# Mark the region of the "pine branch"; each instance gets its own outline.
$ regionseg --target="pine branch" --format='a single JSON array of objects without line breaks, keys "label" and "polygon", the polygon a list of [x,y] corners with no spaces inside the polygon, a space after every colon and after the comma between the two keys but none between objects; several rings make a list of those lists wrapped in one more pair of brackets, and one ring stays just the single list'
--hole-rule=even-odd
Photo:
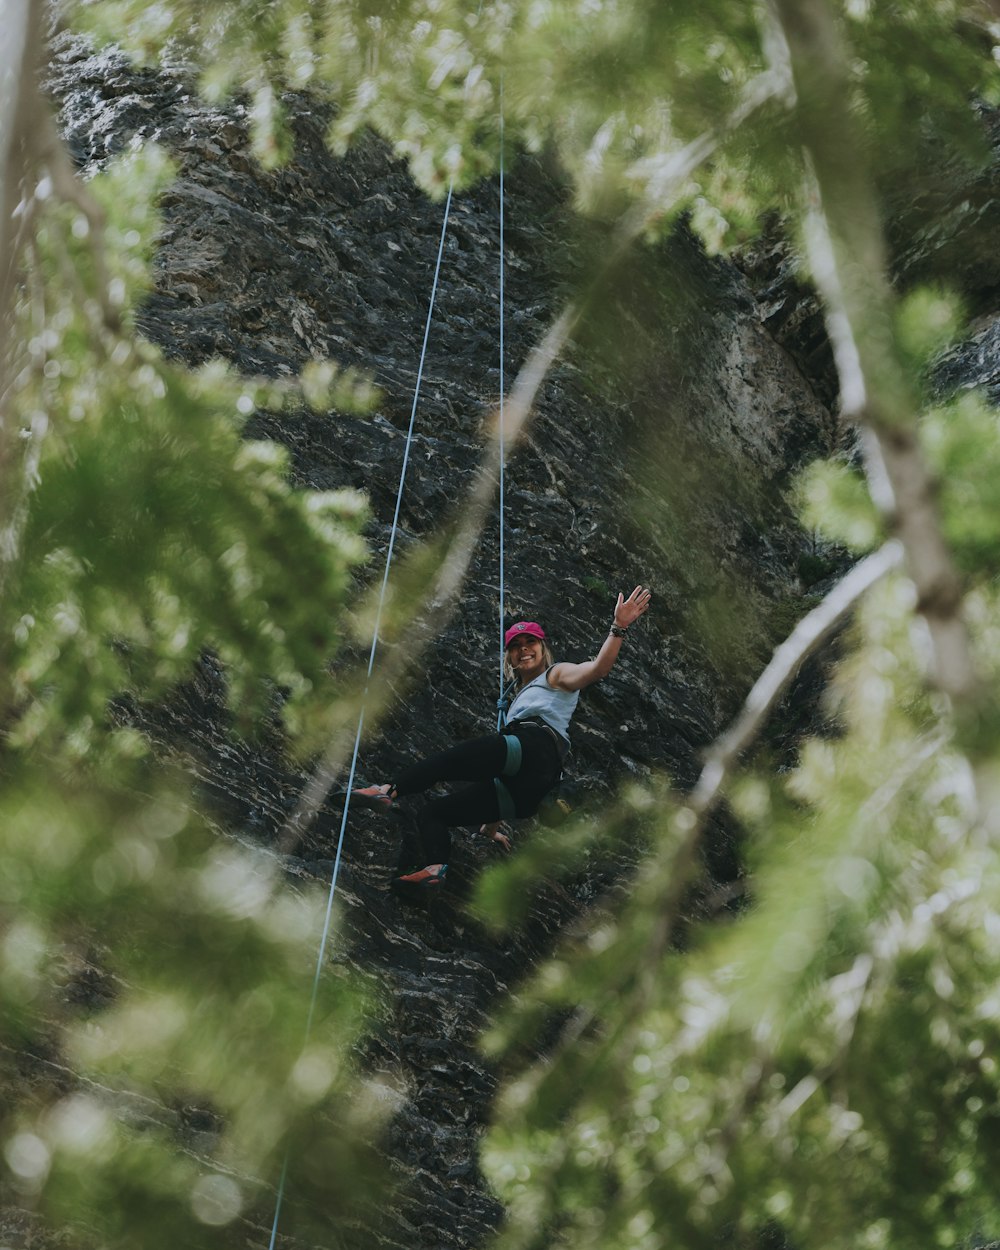
[{"label": "pine branch", "polygon": [[[649,1002],[662,957],[669,945],[680,911],[682,900],[697,866],[697,848],[738,759],[750,746],[807,658],[815,653],[849,617],[859,600],[881,579],[902,564],[903,552],[900,542],[892,540],[857,564],[795,627],[786,640],[777,647],[770,662],[754,684],[732,726],[709,748],[701,773],[687,801],[674,818],[681,839],[657,857],[646,877],[646,889],[653,891],[658,919],[647,951],[639,1001]],[[669,882],[665,896],[660,883],[665,878]]]},{"label": "pine branch", "polygon": [[800,620],[787,638],[775,649],[772,658],[751,689],[737,718],[726,732],[717,739],[707,753],[702,771],[689,799],[688,807],[702,817],[714,808],[736,761],[754,740],[807,658],[815,653],[840,627],[861,597],[889,572],[901,566],[903,554],[902,544],[893,540],[857,564],[824,598],[820,603]]}]

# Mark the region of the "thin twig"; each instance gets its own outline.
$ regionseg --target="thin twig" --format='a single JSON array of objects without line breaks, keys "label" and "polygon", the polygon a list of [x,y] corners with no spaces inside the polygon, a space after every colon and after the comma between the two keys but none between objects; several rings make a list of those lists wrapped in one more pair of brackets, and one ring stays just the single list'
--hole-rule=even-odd
[{"label": "thin twig", "polygon": [[770,1136],[777,1136],[804,1105],[842,1070],[849,1056],[857,1031],[857,1027],[874,979],[875,961],[869,953],[865,952],[857,956],[851,968],[828,984],[839,983],[831,1005],[839,1017],[833,1021],[835,1046],[834,1053],[820,1066],[801,1078],[783,1098],[766,1119],[763,1130]]},{"label": "thin twig", "polygon": [[902,763],[866,800],[858,810],[850,826],[851,835],[885,811],[912,777],[921,772],[928,761],[947,744],[951,735],[946,731],[940,730],[925,738],[919,746],[910,746]]},{"label": "thin twig", "polygon": [[[662,957],[668,948],[684,895],[696,867],[698,845],[737,760],[752,742],[804,662],[821,647],[847,619],[862,596],[891,571],[901,566],[903,555],[901,544],[893,539],[853,568],[816,607],[800,620],[787,639],[776,648],[773,657],[746,697],[742,710],[730,728],[717,739],[708,752],[702,771],[687,801],[674,818],[681,842],[665,849],[652,864],[647,880],[657,894],[657,921],[647,950],[645,971],[640,992],[640,1001],[649,1001]],[[669,872],[665,896],[658,886],[665,868]]]}]

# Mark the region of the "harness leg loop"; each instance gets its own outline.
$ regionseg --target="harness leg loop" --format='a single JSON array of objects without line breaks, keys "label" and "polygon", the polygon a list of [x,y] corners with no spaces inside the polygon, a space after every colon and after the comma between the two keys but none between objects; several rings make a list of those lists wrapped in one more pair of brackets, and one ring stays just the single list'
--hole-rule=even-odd
[{"label": "harness leg loop", "polygon": [[501,771],[501,777],[512,777],[517,775],[520,770],[522,763],[523,753],[521,741],[516,735],[504,735],[504,740],[506,747],[506,758]]},{"label": "harness leg loop", "polygon": [[498,803],[499,812],[501,820],[511,822],[517,820],[516,806],[512,795],[502,780],[498,777],[493,779]]}]

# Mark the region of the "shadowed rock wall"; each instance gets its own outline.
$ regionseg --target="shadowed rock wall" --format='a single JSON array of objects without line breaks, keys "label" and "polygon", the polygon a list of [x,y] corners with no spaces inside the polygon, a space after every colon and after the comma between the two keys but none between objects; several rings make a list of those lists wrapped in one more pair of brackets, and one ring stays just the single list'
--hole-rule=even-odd
[{"label": "shadowed rock wall", "polygon": [[[697,775],[699,750],[716,734],[801,606],[799,559],[810,544],[791,519],[784,492],[796,467],[835,439],[830,411],[770,332],[745,277],[728,262],[709,260],[683,230],[624,265],[603,292],[573,352],[553,370],[539,398],[536,419],[508,466],[507,601],[510,614],[545,621],[560,657],[583,660],[606,633],[616,592],[644,581],[655,590],[654,608],[629,637],[614,674],[581,700],[570,772],[592,820],[623,779],[664,771],[684,785]],[[247,372],[279,376],[321,355],[371,371],[384,396],[374,416],[257,413],[247,432],[288,446],[297,480],[314,488],[361,487],[371,495],[373,567],[379,573],[388,538],[443,212],[419,192],[375,138],[336,160],[323,147],[324,118],[307,97],[292,99],[297,155],[281,172],[264,174],[249,156],[245,111],[202,105],[183,71],[135,71],[119,56],[64,37],[55,47],[50,75],[67,141],[86,176],[138,137],[165,143],[178,163],[178,177],[165,196],[154,288],[140,316],[141,329],[166,352],[194,364],[220,355]],[[351,818],[338,892],[344,924],[330,959],[358,965],[386,989],[386,1012],[365,1058],[408,1090],[386,1141],[402,1183],[398,1201],[366,1230],[340,1230],[332,1213],[330,1245],[466,1248],[482,1246],[503,1214],[478,1172],[475,1153],[497,1078],[476,1052],[476,1036],[500,998],[594,898],[628,878],[632,848],[599,854],[564,884],[540,883],[528,923],[499,942],[476,929],[459,907],[470,881],[496,854],[480,837],[457,835],[449,898],[429,911],[402,908],[386,890],[398,830],[372,814]],[[480,457],[485,419],[499,393],[496,187],[486,183],[454,202],[401,516],[403,552],[452,516]],[[414,755],[493,728],[497,677],[497,533],[485,533],[457,613],[428,657],[419,681],[362,752],[363,774],[378,781]],[[207,658],[188,689],[144,720],[166,749],[183,754],[232,835],[269,845],[304,783],[275,745],[241,743],[230,734],[222,707],[223,676]],[[573,225],[559,180],[523,159],[508,178],[506,377],[510,380],[567,292],[595,269],[603,235]],[[334,808],[322,814],[287,867],[292,877],[328,879],[340,821]],[[716,881],[731,880],[741,872],[732,829],[720,820],[709,855]],[[269,1229],[247,1224],[246,1245],[267,1245]]]}]

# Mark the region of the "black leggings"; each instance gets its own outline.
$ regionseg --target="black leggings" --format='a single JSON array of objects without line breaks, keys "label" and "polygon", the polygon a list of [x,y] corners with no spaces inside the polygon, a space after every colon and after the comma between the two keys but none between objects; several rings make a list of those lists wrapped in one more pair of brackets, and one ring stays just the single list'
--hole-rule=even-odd
[{"label": "black leggings", "polygon": [[[494,779],[500,776],[508,755],[504,735],[498,733],[461,743],[420,761],[402,771],[393,782],[399,797],[423,792],[438,782],[465,781],[471,784],[454,793],[430,800],[417,815],[419,845],[415,847],[411,838],[405,838],[399,861],[400,869],[448,862],[451,840],[450,827],[497,822],[501,817]],[[516,776],[501,779],[512,797],[518,819],[534,815],[546,793],[559,781],[561,770],[559,749],[550,731],[538,725],[513,724],[505,731],[521,740],[523,761]]]}]

